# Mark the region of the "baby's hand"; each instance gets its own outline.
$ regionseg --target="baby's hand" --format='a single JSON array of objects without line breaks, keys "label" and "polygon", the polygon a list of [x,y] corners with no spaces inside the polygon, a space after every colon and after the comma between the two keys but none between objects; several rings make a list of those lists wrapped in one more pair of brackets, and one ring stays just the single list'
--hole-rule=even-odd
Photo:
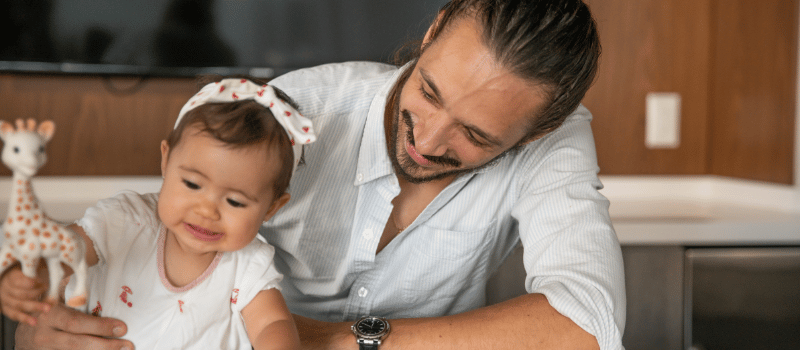
[{"label": "baby's hand", "polygon": [[36,326],[36,319],[33,315],[40,313],[50,311],[50,305],[44,302],[39,301],[41,296],[47,291],[48,285],[36,279],[30,278],[24,275],[19,267],[11,267],[0,279],[0,310],[9,318],[16,321],[26,323],[32,326]]}]

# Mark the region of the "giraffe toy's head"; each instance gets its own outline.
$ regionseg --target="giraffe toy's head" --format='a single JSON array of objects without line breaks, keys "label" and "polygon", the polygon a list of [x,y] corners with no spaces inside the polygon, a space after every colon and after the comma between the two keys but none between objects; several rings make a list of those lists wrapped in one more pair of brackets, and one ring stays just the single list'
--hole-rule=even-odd
[{"label": "giraffe toy's head", "polygon": [[52,137],[56,128],[52,121],[47,121],[43,122],[37,126],[36,120],[30,119],[24,121],[21,119],[16,119],[16,126],[4,121],[0,121],[0,138],[4,143],[2,154],[2,162],[13,171],[15,175],[27,178],[31,178],[46,161],[45,145]]}]

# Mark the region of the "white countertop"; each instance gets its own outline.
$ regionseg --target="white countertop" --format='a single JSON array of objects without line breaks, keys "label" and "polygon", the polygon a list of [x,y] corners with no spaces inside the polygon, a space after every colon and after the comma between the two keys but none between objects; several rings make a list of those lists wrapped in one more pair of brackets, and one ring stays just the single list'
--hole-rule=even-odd
[{"label": "white countertop", "polygon": [[[638,176],[600,176],[605,187],[601,192],[611,201],[610,212],[618,238],[623,245],[800,245],[800,190],[796,187],[761,183],[710,176],[682,177]],[[120,190],[128,189],[143,193],[159,191],[161,177],[34,177],[34,189],[46,212],[55,219],[70,222],[82,216],[84,211],[96,201],[110,196]],[[5,212],[10,191],[10,178],[0,179],[0,212]]]},{"label": "white countertop", "polygon": [[797,187],[762,183],[711,176],[681,177],[618,176],[600,177],[605,187],[601,192],[612,202],[609,211],[620,243],[624,245],[800,245],[800,191]]}]

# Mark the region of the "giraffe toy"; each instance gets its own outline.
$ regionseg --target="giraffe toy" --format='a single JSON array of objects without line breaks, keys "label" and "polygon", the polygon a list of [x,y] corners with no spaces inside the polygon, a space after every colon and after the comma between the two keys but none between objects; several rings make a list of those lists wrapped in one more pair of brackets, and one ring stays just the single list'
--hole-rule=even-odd
[{"label": "giraffe toy", "polygon": [[65,263],[73,269],[76,279],[76,290],[66,305],[77,308],[86,304],[86,286],[87,264],[85,260],[85,244],[82,237],[62,224],[47,217],[36,199],[31,183],[31,178],[46,161],[45,145],[54,134],[55,126],[52,121],[42,122],[38,127],[32,118],[25,121],[18,119],[15,126],[0,120],[0,138],[5,143],[2,152],[2,162],[13,171],[11,193],[7,217],[3,224],[4,238],[0,251],[0,274],[13,264],[15,260],[20,262],[23,274],[34,279],[40,259],[45,258],[50,278],[50,286],[47,297],[52,303],[59,299],[58,288],[64,274],[61,263]]}]

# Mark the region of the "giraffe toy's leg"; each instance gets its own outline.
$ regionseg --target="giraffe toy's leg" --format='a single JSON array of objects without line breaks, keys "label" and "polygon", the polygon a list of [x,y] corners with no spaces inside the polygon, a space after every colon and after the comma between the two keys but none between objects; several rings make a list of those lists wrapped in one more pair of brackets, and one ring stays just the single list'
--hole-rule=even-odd
[{"label": "giraffe toy's leg", "polygon": [[66,303],[70,307],[77,308],[86,304],[87,296],[86,286],[87,270],[87,265],[85,257],[86,247],[81,237],[69,229],[65,228],[66,232],[71,234],[72,239],[68,239],[69,243],[63,254],[59,255],[59,260],[73,269],[75,281],[75,289],[70,298]]},{"label": "giraffe toy's leg", "polygon": [[60,259],[54,257],[52,258],[48,258],[46,259],[48,271],[49,273],[50,285],[47,296],[47,301],[55,303],[59,300],[59,289],[60,283],[63,278],[64,274]]},{"label": "giraffe toy's leg", "polygon": [[77,308],[86,305],[87,299],[86,281],[87,275],[87,264],[85,259],[80,259],[76,265],[78,266],[71,266],[74,271],[74,278],[76,278],[75,289],[72,294],[72,296],[66,303],[69,307]]},{"label": "giraffe toy's leg", "polygon": [[25,276],[36,279],[37,275],[37,268],[39,264],[40,259],[38,257],[34,258],[29,258],[23,257],[19,259],[22,271]]}]

